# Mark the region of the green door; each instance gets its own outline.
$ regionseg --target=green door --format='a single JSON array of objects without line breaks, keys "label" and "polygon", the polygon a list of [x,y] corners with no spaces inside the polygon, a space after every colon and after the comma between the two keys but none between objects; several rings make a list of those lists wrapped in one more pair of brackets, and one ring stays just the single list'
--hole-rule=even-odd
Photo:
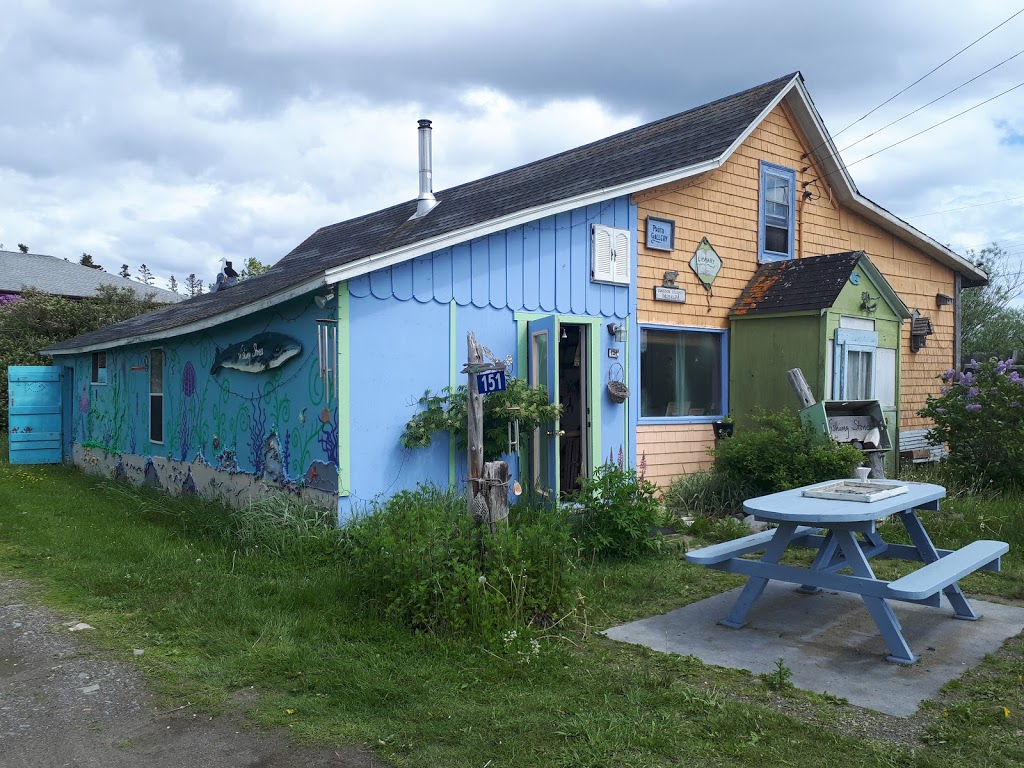
[{"label": "green door", "polygon": [[[529,321],[527,325],[528,332],[529,382],[531,387],[546,387],[549,403],[556,404],[558,393],[558,372],[557,362],[558,348],[558,320],[554,315],[540,319]],[[542,424],[535,430],[531,446],[532,478],[535,493],[553,500],[558,498],[558,473],[560,425],[558,419]]]}]

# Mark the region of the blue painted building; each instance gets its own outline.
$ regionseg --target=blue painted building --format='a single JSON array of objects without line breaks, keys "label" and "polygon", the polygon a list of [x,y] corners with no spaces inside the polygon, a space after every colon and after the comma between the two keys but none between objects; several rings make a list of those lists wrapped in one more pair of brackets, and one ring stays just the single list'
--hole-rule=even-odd
[{"label": "blue painted building", "polygon": [[[545,387],[562,409],[561,422],[522,437],[521,450],[507,456],[514,478],[560,493],[608,459],[638,464],[638,441],[659,481],[684,471],[685,451],[705,453],[703,429],[729,411],[728,309],[760,262],[758,225],[717,185],[732,155],[767,156],[766,141],[747,141],[769,117],[791,107],[817,120],[799,75],[792,75],[570,151],[434,194],[430,184],[430,123],[420,121],[420,197],[313,233],[262,276],[48,347],[64,377],[65,420],[74,422],[66,452],[80,466],[181,492],[210,494],[238,503],[255,494],[281,489],[337,507],[342,518],[365,502],[426,482],[465,485],[466,458],[441,434],[428,449],[404,449],[399,440],[423,393],[463,384],[469,331],[518,377]],[[652,302],[651,291],[682,271],[692,247],[710,235],[727,263],[707,302],[668,305]],[[977,282],[985,275],[914,231],[879,214],[872,221],[945,265],[958,275]],[[810,143],[824,174],[838,166],[833,147],[822,132]],[[736,189],[750,187],[750,217],[758,218],[758,177],[736,164]],[[778,258],[802,257],[802,235],[791,203],[781,224],[798,243]],[[631,389],[625,404],[608,392],[614,380]],[[874,215],[853,189],[851,203]],[[668,239],[655,243],[651,220]],[[699,201],[686,196],[707,187]]]}]

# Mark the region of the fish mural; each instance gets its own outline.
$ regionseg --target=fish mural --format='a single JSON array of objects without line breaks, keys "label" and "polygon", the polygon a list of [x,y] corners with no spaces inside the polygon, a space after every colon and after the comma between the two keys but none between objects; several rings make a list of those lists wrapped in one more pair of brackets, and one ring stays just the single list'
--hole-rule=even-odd
[{"label": "fish mural", "polygon": [[233,344],[224,349],[218,347],[210,373],[214,375],[223,368],[229,368],[248,373],[260,373],[280,366],[290,359],[300,354],[302,350],[301,342],[294,338],[281,333],[268,332],[259,334],[239,343]]}]

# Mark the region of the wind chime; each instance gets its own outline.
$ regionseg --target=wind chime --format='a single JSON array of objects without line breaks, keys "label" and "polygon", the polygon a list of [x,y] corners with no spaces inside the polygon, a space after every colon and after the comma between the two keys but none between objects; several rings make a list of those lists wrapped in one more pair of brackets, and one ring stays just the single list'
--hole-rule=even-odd
[{"label": "wind chime", "polygon": [[338,329],[337,320],[328,318],[316,319],[318,336],[318,373],[327,394],[328,403],[333,399],[337,383],[336,374],[336,363],[338,355]]}]

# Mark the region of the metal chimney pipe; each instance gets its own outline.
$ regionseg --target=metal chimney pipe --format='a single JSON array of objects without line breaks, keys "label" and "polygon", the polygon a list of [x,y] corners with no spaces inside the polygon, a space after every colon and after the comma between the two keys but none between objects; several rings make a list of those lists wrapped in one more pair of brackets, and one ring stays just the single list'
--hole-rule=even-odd
[{"label": "metal chimney pipe", "polygon": [[418,218],[424,216],[436,205],[437,201],[432,192],[432,157],[431,120],[421,119],[418,123],[419,175],[419,194],[417,198],[417,207],[416,212],[412,218]]}]

